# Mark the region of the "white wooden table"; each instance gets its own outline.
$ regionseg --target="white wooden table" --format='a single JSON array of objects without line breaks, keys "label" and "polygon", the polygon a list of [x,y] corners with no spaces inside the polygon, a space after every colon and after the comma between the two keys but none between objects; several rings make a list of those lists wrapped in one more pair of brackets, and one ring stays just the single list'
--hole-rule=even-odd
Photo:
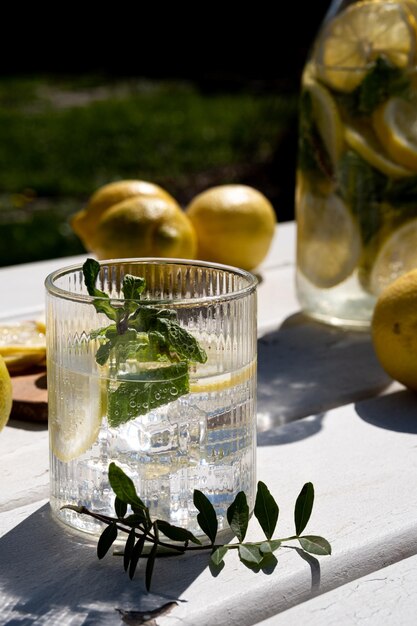
[{"label": "white wooden table", "polygon": [[[266,482],[280,506],[279,533],[293,534],[293,504],[304,482],[313,481],[316,492],[315,508],[306,532],[323,535],[332,542],[332,557],[303,558],[290,548],[277,552],[278,564],[273,572],[255,574],[239,563],[234,553],[227,555],[225,569],[215,579],[207,566],[207,555],[186,556],[158,561],[152,594],[145,593],[142,572],[130,583],[118,558],[108,556],[100,563],[95,556],[95,542],[72,534],[51,519],[48,506],[48,440],[46,427],[13,421],[0,433],[0,624],[64,626],[122,624],[118,610],[148,611],[174,600],[172,612],[156,618],[157,625],[199,625],[304,624],[312,626],[337,624],[414,625],[417,619],[417,396],[389,380],[376,361],[368,334],[347,332],[315,323],[300,314],[294,291],[294,224],[280,225],[271,252],[260,269],[259,306],[258,478]],[[53,269],[80,260],[75,257],[0,269],[0,318],[36,318],[43,307],[43,279]],[[254,521],[249,535],[254,541],[263,538]]]}]

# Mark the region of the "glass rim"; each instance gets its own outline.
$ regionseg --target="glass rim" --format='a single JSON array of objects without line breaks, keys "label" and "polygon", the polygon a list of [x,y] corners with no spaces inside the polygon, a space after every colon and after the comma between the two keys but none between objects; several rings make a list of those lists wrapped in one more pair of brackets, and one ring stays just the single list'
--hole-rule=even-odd
[{"label": "glass rim", "polygon": [[[256,275],[248,271],[234,266],[211,262],[178,258],[148,257],[126,258],[103,260],[98,261],[101,266],[142,265],[186,265],[196,267],[215,269],[231,273],[247,280],[247,284],[241,288],[236,289],[224,294],[199,296],[190,298],[162,298],[142,301],[149,305],[193,306],[210,302],[215,302],[239,299],[251,294],[256,290],[259,281]],[[95,300],[108,300],[107,298],[72,292],[57,286],[54,281],[68,274],[82,271],[83,264],[78,263],[57,269],[46,276],[44,283],[47,293],[65,300],[87,304],[91,304]],[[110,298],[110,302],[117,303],[129,301],[129,298]]]}]

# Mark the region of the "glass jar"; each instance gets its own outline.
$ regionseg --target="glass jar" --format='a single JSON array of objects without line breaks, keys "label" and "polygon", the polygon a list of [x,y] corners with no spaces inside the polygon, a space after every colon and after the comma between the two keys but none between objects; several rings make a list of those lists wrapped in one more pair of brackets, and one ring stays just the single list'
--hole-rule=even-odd
[{"label": "glass jar", "polygon": [[300,305],[306,313],[327,323],[355,327],[369,326],[376,298],[387,285],[400,275],[417,266],[417,0],[402,0],[395,2],[381,0],[339,1],[334,0],[314,43],[303,73],[299,117],[299,140],[296,189],[297,259],[296,285]]}]

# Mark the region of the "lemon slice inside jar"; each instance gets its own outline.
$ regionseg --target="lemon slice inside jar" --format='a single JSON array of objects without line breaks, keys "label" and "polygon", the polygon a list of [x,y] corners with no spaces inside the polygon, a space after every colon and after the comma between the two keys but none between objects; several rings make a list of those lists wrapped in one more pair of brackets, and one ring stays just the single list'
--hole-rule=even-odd
[{"label": "lemon slice inside jar", "polygon": [[316,195],[305,185],[300,185],[301,190],[297,198],[297,226],[298,234],[297,259],[299,269],[309,281],[319,288],[330,288],[336,286],[350,276],[357,264],[361,251],[361,238],[358,226],[347,206],[335,193],[325,196]]},{"label": "lemon slice inside jar", "polygon": [[304,83],[304,87],[310,95],[312,104],[314,119],[316,125],[325,147],[333,165],[335,166],[342,152],[344,144],[344,130],[343,125],[336,103],[329,90],[312,78],[307,78]]},{"label": "lemon slice inside jar", "polygon": [[374,111],[372,118],[373,125],[375,132],[383,146],[391,158],[404,167],[417,172],[417,114],[416,105],[398,97],[392,97]]},{"label": "lemon slice inside jar", "polygon": [[391,160],[384,150],[377,137],[365,127],[345,125],[345,139],[348,146],[354,150],[367,162],[376,169],[389,177],[397,179],[415,175],[413,171],[398,164]]},{"label": "lemon slice inside jar", "polygon": [[407,222],[392,232],[385,240],[375,258],[369,277],[369,289],[373,295],[378,296],[386,286],[392,282],[401,275],[417,267],[417,218]]},{"label": "lemon slice inside jar", "polygon": [[316,59],[319,76],[329,87],[342,92],[350,92],[360,85],[372,64],[380,55],[399,68],[408,68],[414,66],[416,51],[416,39],[414,19],[406,4],[395,2],[378,2],[374,0],[366,0],[352,5],[326,24],[319,39],[316,51]]}]

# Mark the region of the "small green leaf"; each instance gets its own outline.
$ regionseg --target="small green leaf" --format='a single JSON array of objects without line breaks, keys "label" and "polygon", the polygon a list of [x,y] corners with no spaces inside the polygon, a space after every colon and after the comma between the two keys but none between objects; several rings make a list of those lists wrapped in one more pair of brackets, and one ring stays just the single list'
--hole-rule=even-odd
[{"label": "small green leaf", "polygon": [[254,510],[254,513],[259,522],[264,533],[268,540],[271,538],[275,530],[279,514],[279,508],[275,500],[267,487],[263,482],[259,481],[258,484]]},{"label": "small green leaf", "polygon": [[116,496],[114,506],[117,517],[120,519],[124,518],[126,514],[127,510],[127,503],[122,501],[117,497]]},{"label": "small green leaf", "polygon": [[134,485],[131,479],[113,462],[109,465],[108,475],[110,484],[115,494],[121,501],[138,507],[142,509],[146,509],[145,505],[138,496]]},{"label": "small green leaf", "polygon": [[197,521],[200,527],[213,544],[217,535],[218,523],[216,513],[212,504],[208,498],[199,490],[195,489],[193,495],[193,501],[195,506],[199,512],[197,516]]},{"label": "small green leaf", "polygon": [[139,527],[139,525],[147,523],[147,518],[144,509],[140,509],[138,508],[139,513],[125,517],[123,521],[125,525],[133,527]]},{"label": "small green leaf", "polygon": [[145,542],[146,536],[144,533],[138,540],[134,546],[132,550],[130,558],[129,571],[129,579],[133,579],[139,559],[142,553]]},{"label": "small green leaf", "polygon": [[304,485],[297,499],[295,506],[294,516],[296,532],[297,536],[301,534],[305,528],[310,518],[314,501],[314,489],[313,484],[310,482]]},{"label": "small green leaf", "polygon": [[[138,300],[145,288],[146,283],[144,278],[128,274],[123,277],[122,289],[125,300]],[[135,310],[137,307],[137,303],[135,302],[131,304],[133,304]]]},{"label": "small green leaf", "polygon": [[107,418],[111,427],[118,427],[119,425],[175,400],[179,397],[188,393],[189,389],[189,382],[188,365],[185,361],[165,366],[139,371],[138,373],[120,376],[121,381],[118,388],[114,391],[109,391],[108,396]]},{"label": "small green leaf", "polygon": [[246,495],[241,490],[237,495],[232,503],[227,510],[227,519],[231,529],[240,542],[243,542],[246,534],[249,520],[249,508],[247,502]]},{"label": "small green leaf", "polygon": [[153,571],[154,567],[157,549],[157,544],[155,543],[152,547],[147,560],[145,578],[145,583],[147,591],[150,591]]},{"label": "small green leaf", "polygon": [[174,541],[187,542],[191,541],[193,543],[201,545],[201,541],[197,538],[189,531],[186,529],[172,525],[165,521],[161,520],[155,520],[158,528],[165,536]]},{"label": "small green leaf", "polygon": [[135,530],[136,529],[132,528],[129,533],[128,537],[126,541],[123,555],[124,569],[126,573],[128,569],[132,553],[135,543]]},{"label": "small green leaf", "polygon": [[97,363],[102,366],[106,363],[109,358],[112,347],[112,343],[110,341],[106,341],[106,342],[101,344],[97,350],[95,358]]},{"label": "small green leaf", "polygon": [[278,549],[281,545],[281,540],[268,540],[270,541],[263,542],[260,546],[260,551],[264,554],[272,553]]},{"label": "small green leaf", "polygon": [[118,314],[115,308],[111,304],[107,294],[96,288],[95,283],[100,271],[100,264],[93,259],[90,258],[85,261],[83,268],[84,281],[89,295],[99,298],[93,301],[93,304],[97,311],[103,313],[112,320],[118,320]]},{"label": "small green leaf", "polygon": [[214,565],[219,566],[223,561],[223,559],[228,550],[228,546],[223,545],[225,546],[220,546],[212,553],[210,558]]},{"label": "small green leaf", "polygon": [[207,354],[201,347],[193,335],[183,328],[175,321],[169,320],[158,316],[156,330],[164,336],[168,345],[170,351],[178,355],[179,359],[189,361],[204,363],[207,361]]},{"label": "small green leaf", "polygon": [[255,545],[251,544],[240,544],[238,549],[239,555],[240,560],[252,564],[259,565],[261,562],[264,556],[260,551],[259,547]]},{"label": "small green leaf", "polygon": [[319,555],[331,555],[331,546],[329,542],[325,539],[323,537],[311,535],[307,535],[297,538],[303,550],[309,553]]},{"label": "small green leaf", "polygon": [[118,531],[115,523],[113,522],[104,529],[98,541],[97,548],[97,555],[100,560],[105,556],[117,537]]}]

